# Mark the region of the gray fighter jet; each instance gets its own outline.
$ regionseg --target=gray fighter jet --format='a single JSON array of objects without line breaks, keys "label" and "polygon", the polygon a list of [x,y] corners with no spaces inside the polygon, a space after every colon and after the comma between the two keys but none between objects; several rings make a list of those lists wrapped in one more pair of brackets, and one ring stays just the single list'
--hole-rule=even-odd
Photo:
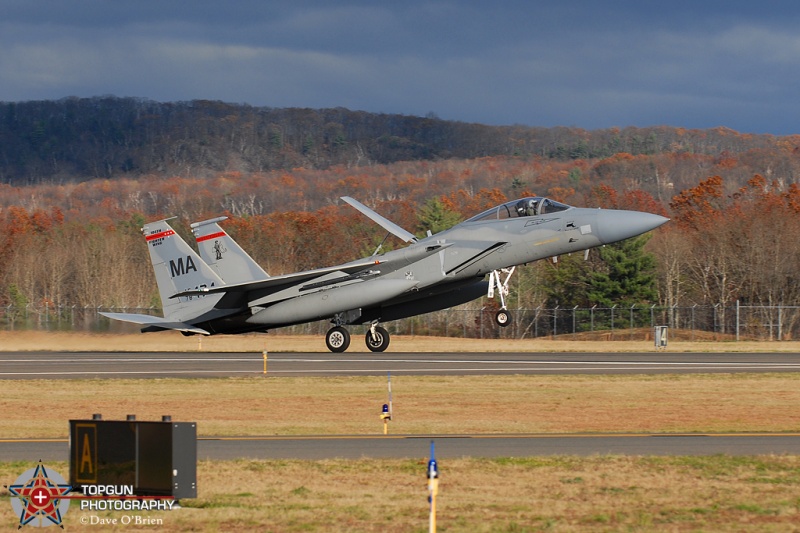
[{"label": "gray fighter jet", "polygon": [[179,330],[188,335],[232,334],[262,331],[329,318],[333,326],[326,334],[326,344],[332,352],[344,352],[351,342],[346,325],[367,324],[366,345],[371,351],[382,352],[389,346],[389,334],[379,323],[445,309],[498,291],[502,306],[495,319],[499,326],[506,326],[510,320],[503,296],[508,294],[508,282],[514,266],[620,241],[653,230],[669,220],[662,216],[635,211],[576,208],[543,197],[529,197],[511,201],[483,212],[447,230],[420,239],[352,198],[341,198],[409,246],[340,265],[284,275],[270,276],[217,224],[225,217],[192,224],[202,257],[174,232],[167,219],[147,224],[143,227],[162,302],[164,317],[121,313],[101,313],[109,318],[141,324],[143,331]]}]

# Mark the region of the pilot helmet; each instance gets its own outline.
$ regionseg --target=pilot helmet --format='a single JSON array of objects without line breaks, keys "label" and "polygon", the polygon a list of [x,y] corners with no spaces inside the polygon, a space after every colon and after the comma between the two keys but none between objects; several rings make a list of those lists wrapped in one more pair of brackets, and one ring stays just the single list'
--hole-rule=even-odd
[{"label": "pilot helmet", "polygon": [[537,214],[537,203],[538,203],[536,199],[528,199],[526,200],[520,200],[516,205],[516,210],[519,217],[526,216],[533,216]]}]

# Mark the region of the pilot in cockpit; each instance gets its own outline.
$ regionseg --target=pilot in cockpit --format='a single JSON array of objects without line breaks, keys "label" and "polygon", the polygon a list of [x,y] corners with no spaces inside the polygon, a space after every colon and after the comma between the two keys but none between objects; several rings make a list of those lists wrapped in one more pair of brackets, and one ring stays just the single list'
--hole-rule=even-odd
[{"label": "pilot in cockpit", "polygon": [[524,199],[519,201],[516,205],[516,210],[519,217],[528,216],[533,216],[537,214],[538,199]]}]

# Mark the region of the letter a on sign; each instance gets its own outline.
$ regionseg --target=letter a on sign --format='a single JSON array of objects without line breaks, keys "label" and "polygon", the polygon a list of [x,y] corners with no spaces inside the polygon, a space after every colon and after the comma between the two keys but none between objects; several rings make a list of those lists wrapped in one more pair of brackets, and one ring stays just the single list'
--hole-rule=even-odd
[{"label": "letter a on sign", "polygon": [[77,424],[75,428],[76,429],[75,442],[76,443],[73,460],[73,468],[75,468],[75,481],[85,483],[97,483],[97,428],[95,424]]},{"label": "letter a on sign", "polygon": [[89,437],[88,433],[85,433],[83,437],[84,441],[82,445],[82,454],[79,471],[82,473],[87,472],[90,474],[94,474],[94,466],[92,461],[92,457],[91,453],[92,449],[90,444]]}]

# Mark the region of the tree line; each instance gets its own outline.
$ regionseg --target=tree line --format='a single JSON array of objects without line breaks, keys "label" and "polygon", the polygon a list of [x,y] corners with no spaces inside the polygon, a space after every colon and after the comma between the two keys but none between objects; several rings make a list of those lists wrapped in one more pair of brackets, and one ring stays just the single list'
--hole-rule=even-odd
[{"label": "tree line", "polygon": [[[285,180],[286,208],[256,213],[237,214],[222,208],[219,187],[232,177],[190,180],[92,181],[86,185],[86,198],[66,193],[57,201],[45,202],[37,196],[43,186],[51,196],[54,185],[14,188],[19,198],[27,198],[37,206],[5,205],[0,212],[0,239],[4,252],[0,257],[0,306],[34,303],[53,306],[160,307],[141,227],[147,221],[178,214],[173,226],[190,243],[189,223],[227,212],[232,218],[224,223],[227,230],[272,275],[345,262],[372,253],[386,233],[348,206],[332,202],[298,210],[305,192],[289,174],[272,178]],[[800,260],[800,188],[756,175],[731,193],[724,177],[713,175],[674,195],[666,206],[639,188],[622,192],[605,185],[591,187],[575,205],[644,210],[670,216],[673,220],[650,235],[592,251],[586,259],[579,253],[521,267],[512,285],[512,305],[528,308],[651,305],[687,307],[696,304],[729,306],[736,301],[751,305],[800,304],[800,289],[795,268]],[[408,180],[407,194],[399,194],[403,187],[386,187],[395,193],[370,198],[360,186],[324,185],[339,194],[352,194],[397,223],[421,235],[429,228],[435,231],[506,200],[540,192],[512,184],[474,189],[468,184],[474,175],[460,171],[452,176],[452,184],[429,197],[415,188],[425,188],[424,179],[393,175],[396,184]],[[253,205],[266,201],[271,189],[262,181],[263,189],[253,188]],[[140,204],[124,205],[123,199],[139,198]],[[401,246],[390,238],[384,247]],[[502,161],[493,161],[500,171]],[[568,190],[552,186],[550,191]]]},{"label": "tree line", "polygon": [[0,183],[23,184],[79,182],[94,179],[140,178],[151,174],[202,178],[223,171],[254,173],[300,168],[322,170],[337,166],[353,168],[413,160],[433,161],[498,156],[538,157],[554,161],[605,159],[621,153],[632,157],[683,154],[725,158],[730,154],[744,155],[758,166],[765,155],[773,160],[776,171],[786,164],[786,153],[794,153],[800,145],[800,137],[742,134],[723,128],[692,130],[671,127],[615,128],[593,131],[563,127],[492,126],[441,120],[433,115],[424,117],[334,109],[270,108],[203,100],[165,103],[136,98],[106,97],[0,103]]}]

